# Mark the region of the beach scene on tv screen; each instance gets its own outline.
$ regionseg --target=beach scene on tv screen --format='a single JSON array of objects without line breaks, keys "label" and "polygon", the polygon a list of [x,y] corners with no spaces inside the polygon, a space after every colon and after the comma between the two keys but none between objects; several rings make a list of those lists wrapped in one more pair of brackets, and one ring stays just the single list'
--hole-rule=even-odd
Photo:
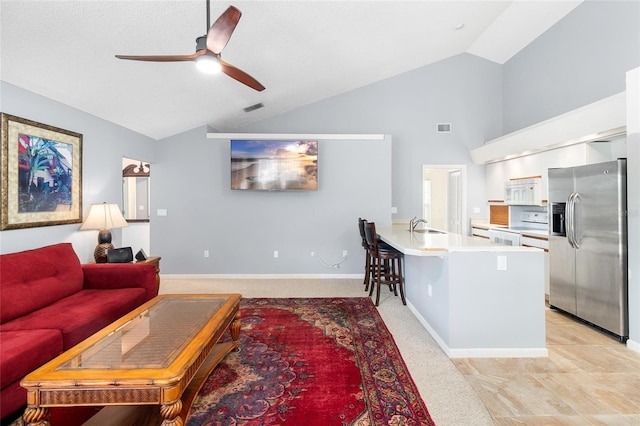
[{"label": "beach scene on tv screen", "polygon": [[317,173],[318,145],[317,141],[287,140],[231,140],[231,189],[276,190],[317,190]]}]

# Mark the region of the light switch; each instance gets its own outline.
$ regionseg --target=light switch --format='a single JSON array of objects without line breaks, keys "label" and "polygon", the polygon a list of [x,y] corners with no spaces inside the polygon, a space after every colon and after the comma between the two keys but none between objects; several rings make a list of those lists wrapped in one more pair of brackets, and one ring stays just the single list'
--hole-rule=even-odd
[{"label": "light switch", "polygon": [[157,216],[167,216],[167,209],[157,209]]}]

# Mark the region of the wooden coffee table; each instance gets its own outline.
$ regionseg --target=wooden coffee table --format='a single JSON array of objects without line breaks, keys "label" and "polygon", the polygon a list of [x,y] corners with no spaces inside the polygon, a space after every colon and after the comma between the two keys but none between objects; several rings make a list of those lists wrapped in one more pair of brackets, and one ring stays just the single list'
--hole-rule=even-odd
[{"label": "wooden coffee table", "polygon": [[[157,424],[177,426],[183,425],[198,390],[213,368],[231,351],[237,348],[240,329],[239,305],[241,294],[216,294],[212,295],[162,295],[153,299],[26,376],[20,384],[27,389],[27,406],[23,418],[27,425],[49,425],[47,408],[65,406],[106,406],[96,417],[103,420],[90,420],[88,424],[101,423],[104,419],[116,424]],[[231,340],[218,343],[226,330],[230,330]],[[121,416],[129,417],[126,423]],[[138,415],[137,420],[130,419]]]}]

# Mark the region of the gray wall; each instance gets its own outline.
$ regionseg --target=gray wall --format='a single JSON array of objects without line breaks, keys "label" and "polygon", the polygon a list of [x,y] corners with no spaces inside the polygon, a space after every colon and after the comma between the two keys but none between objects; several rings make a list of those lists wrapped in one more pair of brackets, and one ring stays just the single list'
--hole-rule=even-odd
[{"label": "gray wall", "polygon": [[[91,204],[104,202],[117,203],[122,207],[122,157],[141,158],[153,162],[155,142],[151,139],[86,113],[1,81],[0,90],[2,102],[0,108],[3,112],[49,125],[83,134],[83,204],[84,218],[87,215]],[[80,224],[63,225],[0,231],[0,253],[8,253],[63,242],[71,242],[81,261],[86,262],[93,260],[93,251],[97,243],[97,231],[78,231]],[[116,247],[122,243],[122,229],[115,229],[113,233],[113,242]]]},{"label": "gray wall", "polygon": [[[162,256],[162,272],[174,274],[288,274],[337,275],[361,273],[365,261],[357,225],[357,217],[364,217],[382,225],[390,225],[391,209],[391,137],[381,140],[340,140],[318,139],[318,191],[246,191],[230,189],[230,139],[206,139],[207,128],[203,127],[160,141],[157,155],[158,163],[153,167],[151,244],[155,254]],[[347,258],[338,269],[321,265],[319,258],[332,265],[341,260],[343,250],[347,250]],[[157,209],[167,209],[167,216],[157,216]],[[203,256],[205,250],[209,251],[210,257]],[[278,251],[278,258],[274,258],[274,251]]]},{"label": "gray wall", "polygon": [[[308,132],[341,133],[382,133],[393,135],[392,170],[392,201],[398,212],[393,219],[422,216],[422,164],[468,164],[469,210],[474,206],[483,207],[483,212],[476,217],[487,217],[483,167],[471,164],[469,150],[479,146],[485,141],[502,135],[502,115],[501,67],[495,63],[467,54],[462,54],[410,72],[255,123],[236,129],[240,132]],[[436,123],[452,123],[451,134],[437,134]],[[475,216],[469,211],[469,217]]]},{"label": "gray wall", "polygon": [[504,132],[509,133],[620,92],[625,91],[625,72],[640,66],[640,1],[586,1],[507,62],[504,66]]},{"label": "gray wall", "polygon": [[[470,205],[487,209],[484,193],[484,167],[471,164],[468,150],[501,133],[501,71],[499,65],[464,53],[447,60],[240,128],[235,132],[272,133],[392,134],[393,144],[372,141],[320,140],[320,190],[316,193],[263,193],[229,190],[229,142],[205,138],[205,127],[160,141],[153,171],[151,245],[155,254],[163,256],[162,271],[171,274],[361,274],[364,260],[357,228],[357,217],[363,217],[381,224],[390,223],[392,205],[398,208],[397,219],[421,216],[422,164],[468,164]],[[350,255],[339,270],[324,267],[309,254],[314,251],[330,264],[340,259],[345,248]],[[437,122],[452,123],[452,134],[436,134]],[[157,208],[167,209],[168,217],[156,217]],[[203,250],[210,250],[211,257],[203,258]],[[279,259],[273,259],[273,250],[279,250]],[[488,217],[484,210],[478,217]]]}]

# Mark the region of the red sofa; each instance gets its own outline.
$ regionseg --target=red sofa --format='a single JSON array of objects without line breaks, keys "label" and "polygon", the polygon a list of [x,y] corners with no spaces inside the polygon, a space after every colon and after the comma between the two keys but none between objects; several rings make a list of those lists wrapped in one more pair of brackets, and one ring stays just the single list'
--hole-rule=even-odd
[{"label": "red sofa", "polygon": [[20,387],[20,381],[25,375],[157,295],[158,291],[155,266],[147,264],[81,264],[70,243],[61,243],[32,250],[0,255],[0,418],[4,419],[26,404],[26,391]]}]

